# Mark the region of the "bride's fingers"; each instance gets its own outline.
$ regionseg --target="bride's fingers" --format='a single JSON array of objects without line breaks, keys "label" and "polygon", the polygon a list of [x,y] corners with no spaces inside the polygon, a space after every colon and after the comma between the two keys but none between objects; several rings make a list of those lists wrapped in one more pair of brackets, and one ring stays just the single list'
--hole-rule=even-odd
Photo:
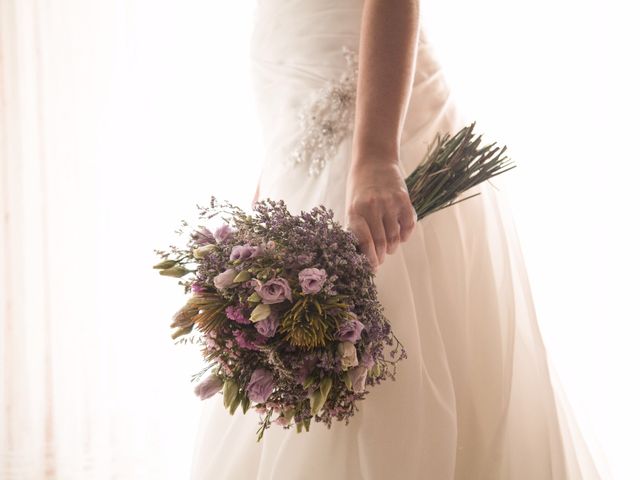
[{"label": "bride's fingers", "polygon": [[385,227],[381,215],[381,210],[373,209],[366,212],[365,219],[367,222],[375,248],[378,264],[382,263],[384,259],[387,246]]},{"label": "bride's fingers", "polygon": [[399,216],[398,221],[400,228],[400,240],[403,242],[407,241],[414,229],[417,223],[417,214],[413,205],[409,203],[402,211]]},{"label": "bride's fingers", "polygon": [[348,218],[348,224],[347,228],[352,231],[359,241],[358,245],[362,253],[364,253],[368,258],[373,270],[377,270],[378,266],[378,260],[372,236],[367,221],[362,217],[358,215],[350,215]]},{"label": "bride's fingers", "polygon": [[400,241],[400,226],[398,222],[398,215],[387,211],[383,217],[383,221],[386,234],[386,243],[387,241],[386,253],[390,254],[394,253]]}]

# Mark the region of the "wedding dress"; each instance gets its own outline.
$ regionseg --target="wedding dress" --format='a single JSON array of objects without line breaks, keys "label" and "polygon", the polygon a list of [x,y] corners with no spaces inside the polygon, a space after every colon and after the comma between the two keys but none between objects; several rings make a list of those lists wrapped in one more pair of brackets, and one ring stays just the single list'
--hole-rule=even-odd
[{"label": "wedding dress", "polygon": [[[386,257],[375,277],[379,298],[398,338],[403,342],[409,357],[398,364],[397,380],[374,386],[348,425],[336,421],[330,429],[313,421],[309,433],[273,425],[257,443],[258,413],[229,415],[219,394],[205,401],[193,456],[192,480],[288,480],[361,479],[498,480],[601,479],[548,361],[537,323],[525,265],[505,197],[488,181],[466,192],[482,194],[421,219],[409,240]],[[251,39],[251,64],[258,112],[264,128],[265,155],[259,189],[261,198],[284,199],[293,214],[322,204],[334,210],[337,221],[344,221],[345,182],[350,160],[360,24],[364,0],[258,0]],[[432,47],[421,27],[410,104],[403,128],[400,159],[406,177],[417,165],[437,131],[454,133],[468,123],[454,103]]]}]

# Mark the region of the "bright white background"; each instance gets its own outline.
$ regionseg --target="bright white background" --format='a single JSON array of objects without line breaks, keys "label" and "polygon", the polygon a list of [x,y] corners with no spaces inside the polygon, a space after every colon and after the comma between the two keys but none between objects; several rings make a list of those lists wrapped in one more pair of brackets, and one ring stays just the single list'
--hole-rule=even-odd
[{"label": "bright white background", "polygon": [[[1,358],[12,360],[3,365],[0,400],[12,405],[12,416],[0,413],[1,426],[16,435],[3,437],[1,478],[55,478],[186,479],[201,405],[191,392],[190,376],[199,366],[197,353],[174,345],[169,337],[170,318],[186,298],[174,279],[161,277],[150,267],[158,260],[152,251],[178,240],[173,231],[213,194],[249,208],[261,160],[260,132],[253,104],[247,57],[254,2],[214,2],[202,0],[0,0],[2,64],[2,208],[6,215],[3,229]],[[475,119],[486,138],[506,144],[519,167],[508,173],[507,187],[527,263],[543,338],[579,422],[592,448],[602,451],[616,480],[640,478],[636,447],[640,427],[638,371],[640,242],[637,188],[640,154],[636,144],[640,110],[637,13],[631,1],[523,0],[422,1],[423,22],[465,117]]]}]

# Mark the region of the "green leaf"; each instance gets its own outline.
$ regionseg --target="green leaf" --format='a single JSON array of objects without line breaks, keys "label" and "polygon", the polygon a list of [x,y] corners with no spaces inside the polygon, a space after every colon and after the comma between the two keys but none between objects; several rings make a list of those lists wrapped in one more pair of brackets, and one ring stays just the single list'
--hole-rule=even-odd
[{"label": "green leaf", "polygon": [[348,389],[352,389],[353,388],[351,378],[348,373],[349,372],[344,372],[342,376],[342,379],[344,383],[347,387]]},{"label": "green leaf", "polygon": [[238,386],[236,382],[232,380],[228,380],[224,382],[223,391],[223,403],[225,408],[229,408],[235,399],[238,394],[238,390],[239,390]]},{"label": "green leaf", "polygon": [[181,265],[176,265],[168,269],[160,270],[160,275],[169,276],[179,278],[190,272],[191,271],[187,269]]},{"label": "green leaf", "polygon": [[194,258],[198,259],[202,259],[206,257],[208,255],[214,250],[215,250],[216,246],[212,244],[210,244],[192,250],[192,254]]},{"label": "green leaf", "polygon": [[269,316],[271,312],[271,308],[269,304],[260,303],[252,311],[250,316],[250,320],[254,323],[265,319]]},{"label": "green leaf", "polygon": [[320,390],[325,400],[327,398],[332,386],[333,381],[331,377],[326,377],[324,378],[323,378],[320,384]]},{"label": "green leaf", "polygon": [[243,396],[241,405],[242,405],[243,414],[247,414],[246,413],[249,409],[251,405],[251,402],[249,398],[245,395],[246,396]]},{"label": "green leaf", "polygon": [[303,388],[308,389],[314,382],[315,384],[316,379],[315,377],[310,375],[304,382],[303,384]]},{"label": "green leaf", "polygon": [[257,302],[261,302],[262,299],[257,292],[253,292],[247,299],[247,301],[257,303]]},{"label": "green leaf", "polygon": [[248,271],[244,270],[243,270],[236,275],[233,280],[234,283],[239,282],[243,282],[250,279],[251,277],[250,273]]},{"label": "green leaf", "polygon": [[322,395],[322,393],[319,388],[311,394],[309,398],[310,398],[310,406],[312,415],[316,415],[323,407],[326,400],[326,397]]},{"label": "green leaf", "polygon": [[293,418],[295,414],[295,407],[290,407],[283,412],[283,415],[288,422],[290,422]]},{"label": "green leaf", "polygon": [[242,395],[236,395],[236,396],[229,406],[229,411],[231,415],[233,415],[240,404],[242,399]]},{"label": "green leaf", "polygon": [[178,261],[172,260],[164,260],[159,263],[153,266],[154,269],[167,269],[172,267],[176,265]]}]

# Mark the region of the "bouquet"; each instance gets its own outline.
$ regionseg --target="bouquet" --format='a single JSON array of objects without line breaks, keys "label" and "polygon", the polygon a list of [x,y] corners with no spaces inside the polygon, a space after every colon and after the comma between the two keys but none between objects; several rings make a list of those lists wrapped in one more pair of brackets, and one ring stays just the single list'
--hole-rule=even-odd
[{"label": "bouquet", "polygon": [[[274,423],[282,427],[309,431],[312,419],[330,428],[333,420],[348,422],[372,387],[395,377],[397,365],[407,354],[400,340],[396,337],[377,297],[373,272],[366,256],[359,251],[357,237],[334,220],[333,211],[321,205],[292,216],[282,200],[265,199],[254,203],[252,215],[235,206],[212,196],[209,207],[198,206],[199,218],[207,223],[189,230],[189,239],[184,247],[171,246],[169,251],[154,250],[163,259],[154,266],[162,275],[181,278],[180,283],[191,296],[173,318],[173,340],[199,344],[206,366],[191,379],[199,382],[194,391],[203,400],[221,392],[224,406],[234,415],[239,406],[244,414],[251,408],[260,414],[256,440],[261,440],[266,429]],[[428,214],[473,196],[456,200],[463,191],[513,167],[503,153],[507,147],[480,146],[481,137],[473,134],[474,123],[453,135],[438,136],[418,166],[405,181],[419,220]],[[208,223],[217,215],[224,221],[211,231]],[[178,233],[182,234],[188,225],[183,219]]]}]

